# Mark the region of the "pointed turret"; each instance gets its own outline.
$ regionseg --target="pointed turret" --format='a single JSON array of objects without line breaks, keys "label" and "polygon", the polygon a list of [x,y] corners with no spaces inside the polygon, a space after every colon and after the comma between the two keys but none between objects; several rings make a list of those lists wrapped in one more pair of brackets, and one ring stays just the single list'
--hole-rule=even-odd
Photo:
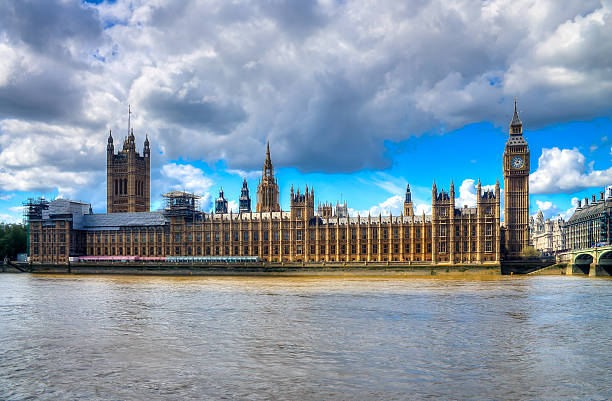
[{"label": "pointed turret", "polygon": [[150,146],[148,138],[148,134],[147,133],[145,139],[144,143],[143,154],[145,157],[150,157]]},{"label": "pointed turret", "polygon": [[113,141],[112,132],[113,131],[109,130],[109,135],[107,145],[107,153],[112,154],[114,153],[114,146]]},{"label": "pointed turret", "polygon": [[251,211],[251,200],[247,183],[246,178],[244,178],[242,187],[241,191],[241,195],[239,201],[239,212],[242,213],[247,213]]},{"label": "pointed turret", "polygon": [[[127,143],[127,150],[131,152],[135,152],[136,151],[135,138],[133,131],[133,129],[132,127],[130,134],[128,135],[126,143]],[[126,147],[125,144],[124,147]]]},{"label": "pointed turret", "polygon": [[224,193],[222,188],[221,188],[219,193],[219,197],[217,199],[215,203],[215,213],[219,213],[223,214],[228,212],[228,203],[226,199],[224,197]]},{"label": "pointed turret", "polygon": [[405,196],[404,209],[403,211],[405,216],[413,216],[414,214],[414,210],[412,201],[411,196],[411,192],[409,184],[407,184]]}]

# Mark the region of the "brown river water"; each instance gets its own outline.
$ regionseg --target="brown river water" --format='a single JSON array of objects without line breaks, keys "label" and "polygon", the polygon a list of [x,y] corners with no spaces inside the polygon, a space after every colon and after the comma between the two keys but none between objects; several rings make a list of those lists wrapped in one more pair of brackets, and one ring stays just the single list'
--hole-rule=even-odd
[{"label": "brown river water", "polygon": [[401,278],[159,277],[2,274],[0,278],[0,400],[42,399],[174,399],[288,399],[295,400],[346,399],[612,399],[612,280],[580,277],[506,277],[457,279]]}]

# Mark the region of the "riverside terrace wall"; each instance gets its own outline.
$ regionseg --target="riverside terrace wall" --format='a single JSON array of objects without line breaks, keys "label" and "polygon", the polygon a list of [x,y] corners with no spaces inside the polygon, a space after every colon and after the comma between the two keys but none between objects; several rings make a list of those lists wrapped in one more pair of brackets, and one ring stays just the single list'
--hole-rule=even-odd
[{"label": "riverside terrace wall", "polygon": [[73,263],[69,265],[63,264],[33,264],[28,266],[28,271],[32,273],[51,274],[115,274],[138,275],[175,275],[180,276],[191,275],[214,276],[383,276],[427,276],[444,275],[455,276],[478,275],[498,276],[502,273],[499,264],[483,265],[417,265],[377,263],[270,263],[225,264],[203,263],[150,263],[139,262],[135,263]]}]

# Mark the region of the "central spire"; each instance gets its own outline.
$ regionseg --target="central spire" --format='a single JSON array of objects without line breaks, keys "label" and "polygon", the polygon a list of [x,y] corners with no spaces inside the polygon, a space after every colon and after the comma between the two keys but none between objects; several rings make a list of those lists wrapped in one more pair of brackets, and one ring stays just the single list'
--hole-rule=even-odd
[{"label": "central spire", "polygon": [[258,187],[257,196],[258,194],[257,205],[257,212],[263,212],[280,211],[279,198],[279,192],[278,185],[274,176],[274,172],[270,154],[269,141],[267,141],[266,148],[266,157],[263,168],[261,181]]},{"label": "central spire", "polygon": [[273,166],[271,160],[270,154],[269,141],[267,141],[266,152],[266,157],[263,168],[263,177],[271,177],[274,175],[273,170]]}]

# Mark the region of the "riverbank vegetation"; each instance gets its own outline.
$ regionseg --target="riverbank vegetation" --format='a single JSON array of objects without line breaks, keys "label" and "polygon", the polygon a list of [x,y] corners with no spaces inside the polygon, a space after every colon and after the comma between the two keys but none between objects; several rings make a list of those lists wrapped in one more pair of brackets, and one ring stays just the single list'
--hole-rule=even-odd
[{"label": "riverbank vegetation", "polygon": [[27,231],[26,227],[20,224],[0,224],[0,259],[3,260],[7,257],[13,261],[19,253],[25,253],[27,249]]}]

